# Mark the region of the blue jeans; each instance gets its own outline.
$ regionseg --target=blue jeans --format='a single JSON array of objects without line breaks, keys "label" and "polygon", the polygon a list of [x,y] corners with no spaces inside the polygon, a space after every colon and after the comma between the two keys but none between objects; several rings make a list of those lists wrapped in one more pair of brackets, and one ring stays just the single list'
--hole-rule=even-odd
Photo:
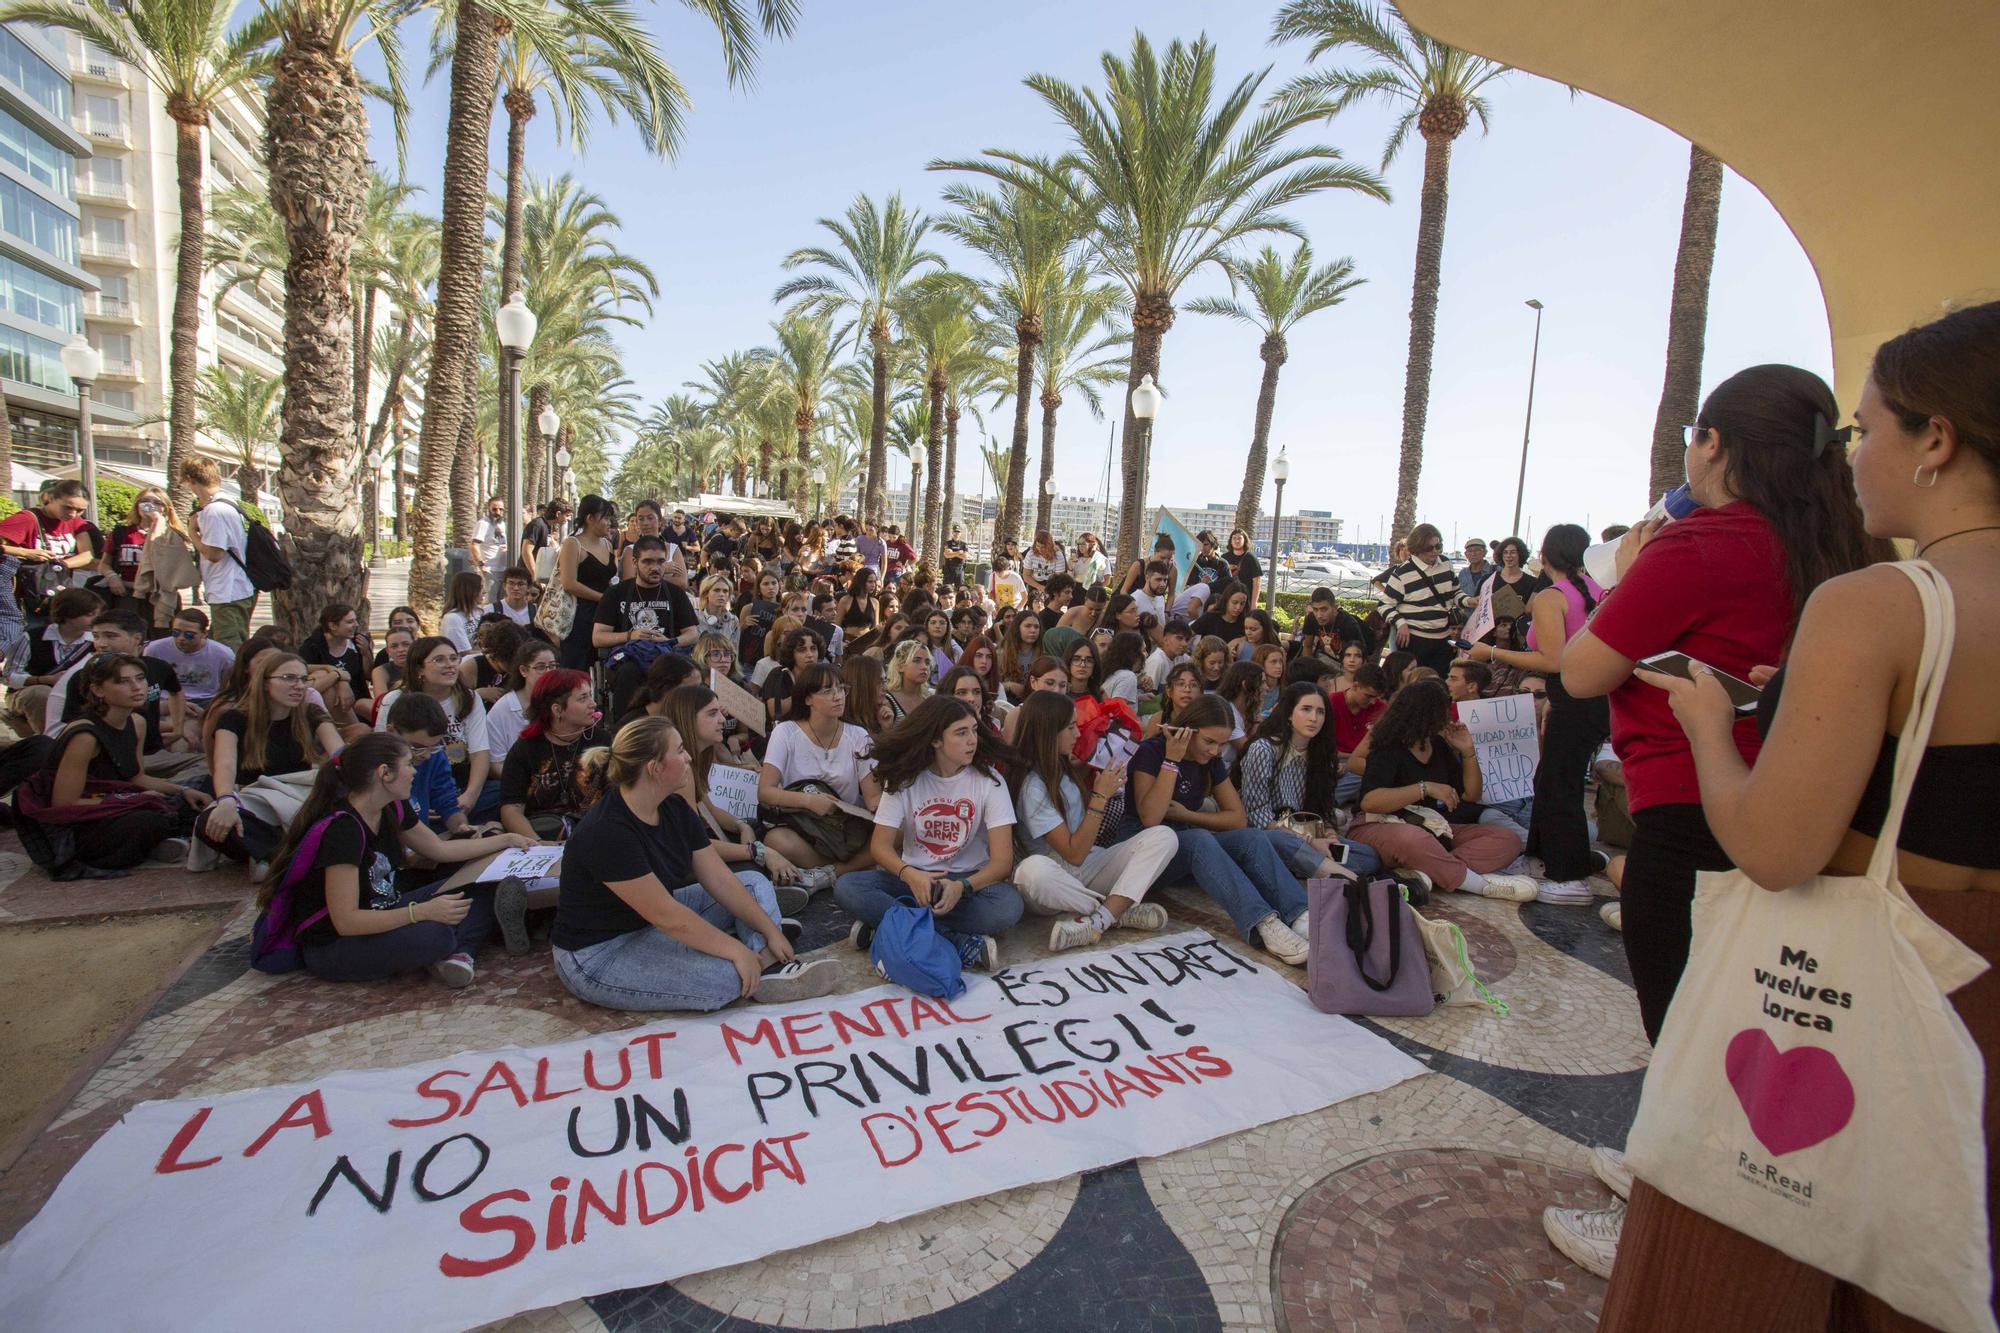
[{"label": "blue jeans", "polygon": [[[715,1010],[741,998],[741,979],[731,961],[701,951],[649,926],[574,951],[553,949],[555,970],[568,991],[587,1002],[620,1010]],[[753,953],[762,952],[764,936],[736,918],[697,883],[672,891],[674,899],[716,928],[732,933]],[[758,905],[775,923],[779,915],[774,887],[762,873],[746,869],[737,874]]]},{"label": "blue jeans", "polygon": [[1361,795],[1362,775],[1343,772],[1337,777],[1334,795],[1335,803],[1343,807],[1352,805]]},{"label": "blue jeans", "polygon": [[1515,833],[1526,843],[1532,814],[1533,800],[1532,796],[1487,805],[1481,813],[1478,823],[1499,827]]},{"label": "blue jeans", "polygon": [[[1303,838],[1287,830],[1275,829],[1265,831],[1292,872],[1303,880],[1313,877],[1324,858],[1321,853]],[[1364,879],[1381,870],[1382,862],[1373,848],[1358,842],[1342,842],[1348,850],[1344,866]]]},{"label": "blue jeans", "polygon": [[1238,829],[1218,833],[1190,826],[1172,826],[1177,836],[1180,849],[1162,873],[1161,883],[1182,883],[1190,879],[1220,905],[1246,940],[1255,942],[1254,929],[1275,912],[1288,925],[1307,910],[1306,894],[1266,830]]},{"label": "blue jeans", "polygon": [[[465,891],[470,910],[455,926],[435,921],[419,921],[376,934],[337,937],[327,943],[306,945],[300,950],[304,970],[324,981],[381,981],[440,962],[455,953],[475,954],[495,924],[492,885],[475,884]],[[436,895],[442,887],[443,880],[415,891],[400,892],[394,906],[382,909],[393,914]]]},{"label": "blue jeans", "polygon": [[[939,932],[954,948],[961,948],[970,937],[1001,935],[1021,919],[1025,904],[1016,886],[1003,880],[963,896],[955,909],[934,919]],[[834,886],[834,900],[844,911],[864,922],[872,930],[895,901],[911,896],[908,887],[893,874],[876,867],[840,875]]]}]

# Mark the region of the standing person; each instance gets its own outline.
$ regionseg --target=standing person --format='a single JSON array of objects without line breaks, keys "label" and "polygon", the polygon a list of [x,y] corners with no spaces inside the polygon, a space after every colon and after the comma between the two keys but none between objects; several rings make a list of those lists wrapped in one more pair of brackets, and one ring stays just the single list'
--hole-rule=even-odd
[{"label": "standing person", "polygon": [[172,620],[168,636],[146,645],[144,656],[170,665],[181,685],[184,703],[184,738],[199,748],[200,720],[221,689],[222,684],[234,662],[234,652],[208,638],[208,617],[198,607],[179,610]]},{"label": "standing person", "polygon": [[1412,529],[1407,539],[1410,558],[1389,568],[1382,582],[1380,598],[1383,614],[1398,647],[1411,651],[1419,665],[1430,667],[1442,678],[1456,653],[1450,641],[1453,609],[1460,594],[1456,574],[1442,556],[1442,536],[1434,525],[1420,524]]},{"label": "standing person", "polygon": [[1054,576],[1066,572],[1066,560],[1061,549],[1047,530],[1039,530],[1035,534],[1032,544],[1022,559],[1020,572],[1030,590],[1045,591],[1048,580]]},{"label": "standing person", "polygon": [[1222,555],[1218,540],[1213,532],[1204,529],[1196,534],[1197,550],[1191,561],[1188,581],[1203,583],[1212,588],[1230,579],[1229,567]]},{"label": "standing person", "polygon": [[1482,539],[1474,537],[1467,540],[1463,548],[1465,562],[1458,572],[1460,608],[1469,609],[1476,604],[1488,580],[1494,576],[1495,568],[1487,562],[1487,545]]},{"label": "standing person", "polygon": [[244,564],[247,548],[247,535],[242,511],[233,503],[220,497],[220,475],[213,461],[197,456],[183,462],[181,478],[198,500],[194,544],[200,559],[202,588],[211,619],[211,637],[231,649],[240,647],[249,634],[248,624],[258,595]]},{"label": "standing person", "polygon": [[1253,550],[1250,536],[1244,529],[1238,528],[1231,531],[1222,559],[1227,568],[1227,578],[1244,587],[1250,607],[1256,605],[1263,575],[1261,563]]},{"label": "standing person", "polygon": [[1527,853],[1543,859],[1545,871],[1536,900],[1547,903],[1590,906],[1595,900],[1587,879],[1607,861],[1592,851],[1584,806],[1585,784],[1593,758],[1610,734],[1609,706],[1603,698],[1574,699],[1562,686],[1560,669],[1564,646],[1583,630],[1605,592],[1582,568],[1583,551],[1592,543],[1586,530],[1575,524],[1556,524],[1547,531],[1542,550],[1543,571],[1554,583],[1534,595],[1529,609],[1533,618],[1525,651],[1502,650],[1481,642],[1467,650],[1474,663],[1491,662],[1544,673],[1548,710],[1544,723],[1528,828]]},{"label": "standing person", "polygon": [[898,583],[905,571],[915,568],[918,563],[918,554],[902,534],[899,527],[892,524],[885,529],[886,539],[886,581],[892,585]]},{"label": "standing person", "polygon": [[373,693],[370,662],[370,646],[361,635],[358,615],[353,607],[340,603],[329,603],[318,615],[318,628],[300,646],[300,656],[307,664],[332,666],[345,674],[352,688],[357,704],[370,698]]},{"label": "standing person", "polygon": [[500,596],[502,575],[512,562],[512,554],[508,549],[505,505],[500,497],[489,497],[482,515],[476,524],[471,540],[471,552],[478,565],[483,593],[481,600],[494,600]]},{"label": "standing person", "polygon": [[1095,534],[1086,531],[1078,539],[1069,566],[1069,572],[1082,590],[1103,586],[1108,569],[1108,561]]},{"label": "standing person", "polygon": [[615,505],[603,497],[593,494],[582,497],[570,532],[558,552],[556,582],[577,601],[572,625],[560,647],[560,664],[571,669],[588,669],[598,660],[594,644],[594,628],[599,607],[613,580],[617,562],[613,540],[617,524]]},{"label": "standing person", "polygon": [[568,500],[558,497],[548,501],[524,528],[517,560],[519,566],[529,571],[537,583],[547,582],[553,575],[556,549],[559,544],[570,513]]},{"label": "standing person", "polygon": [[1544,576],[1531,573],[1526,567],[1531,555],[1527,545],[1520,537],[1510,536],[1497,543],[1494,554],[1499,564],[1490,576],[1493,598],[1493,609],[1496,622],[1501,619],[1524,621],[1529,618],[1529,605],[1535,595],[1546,585]]},{"label": "standing person", "polygon": [[185,539],[188,535],[162,490],[147,486],[135,494],[130,510],[122,523],[114,525],[107,537],[105,548],[97,566],[104,592],[112,609],[130,610],[140,615],[150,628],[153,622],[153,607],[135,591],[147,541],[170,529]]},{"label": "standing person", "polygon": [[886,911],[902,896],[933,912],[939,935],[957,949],[963,965],[995,972],[999,965],[998,936],[1020,920],[1024,902],[1012,881],[1014,807],[999,773],[1000,741],[981,725],[975,710],[956,698],[940,695],[926,699],[905,723],[874,741],[874,779],[881,791],[870,848],[876,867],[842,874],[834,888],[836,902],[858,921],[850,938],[857,947],[866,947]]},{"label": "standing person", "polygon": [[[1144,587],[1149,567],[1152,563],[1163,562],[1167,565],[1169,582],[1175,577],[1175,548],[1173,540],[1167,533],[1157,533],[1151,556],[1138,558],[1125,570],[1115,591],[1123,593],[1137,593]],[[1162,595],[1168,590],[1163,588]]]},{"label": "standing person", "polygon": [[874,570],[877,575],[886,579],[887,571],[887,544],[878,533],[873,523],[863,519],[858,526],[858,532],[854,540],[855,551],[862,567]]},{"label": "standing person", "polygon": [[25,648],[27,635],[49,625],[48,601],[70,585],[70,571],[95,565],[98,555],[86,516],[91,496],[79,481],[59,481],[48,487],[36,507],[18,511],[0,522],[0,646],[5,648],[10,671]]}]

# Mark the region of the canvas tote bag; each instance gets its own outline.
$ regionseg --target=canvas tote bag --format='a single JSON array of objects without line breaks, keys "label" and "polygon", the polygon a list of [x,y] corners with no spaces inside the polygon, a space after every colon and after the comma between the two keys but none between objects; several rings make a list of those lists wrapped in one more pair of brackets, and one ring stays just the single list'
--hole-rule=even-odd
[{"label": "canvas tote bag", "polygon": [[1899,881],[1895,849],[1912,784],[1928,741],[1955,634],[1950,588],[1928,564],[1897,565],[1916,584],[1925,612],[1925,639],[1909,717],[1897,750],[1889,809],[1866,876],[1823,874],[1784,892],[1767,892],[1738,871],[1700,873],[1692,912],[1693,948],[1645,1080],[1627,1157],[1637,1176],[1684,1205],[1873,1294],[1905,1314],[1945,1330],[1993,1332],[1982,1105],[1986,1072],[1978,1050],[1946,996],[1987,970],[1985,960],[1922,914]]}]

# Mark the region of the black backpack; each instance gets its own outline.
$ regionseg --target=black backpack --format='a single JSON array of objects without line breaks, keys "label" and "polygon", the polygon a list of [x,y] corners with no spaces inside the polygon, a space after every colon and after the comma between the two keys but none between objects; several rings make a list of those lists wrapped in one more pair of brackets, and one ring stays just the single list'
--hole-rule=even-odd
[{"label": "black backpack", "polygon": [[239,558],[232,549],[229,554],[247,574],[254,588],[260,592],[290,589],[294,578],[294,571],[268,527],[233,502],[221,500],[236,509],[243,521],[246,538],[245,556]]}]

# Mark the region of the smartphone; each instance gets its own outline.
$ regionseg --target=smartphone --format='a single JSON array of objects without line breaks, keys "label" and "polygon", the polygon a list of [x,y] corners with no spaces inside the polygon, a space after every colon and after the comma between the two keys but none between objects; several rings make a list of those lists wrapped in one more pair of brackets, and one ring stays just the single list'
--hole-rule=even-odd
[{"label": "smartphone", "polygon": [[1338,863],[1344,866],[1348,863],[1350,846],[1344,842],[1332,844],[1331,857]]},{"label": "smartphone", "polygon": [[[1724,686],[1738,714],[1748,715],[1755,713],[1762,691],[1748,682],[1716,668],[1707,667]],[[1642,660],[1641,665],[1662,673],[1693,680],[1693,668],[1697,665],[1708,666],[1678,651],[1668,651]]]}]

